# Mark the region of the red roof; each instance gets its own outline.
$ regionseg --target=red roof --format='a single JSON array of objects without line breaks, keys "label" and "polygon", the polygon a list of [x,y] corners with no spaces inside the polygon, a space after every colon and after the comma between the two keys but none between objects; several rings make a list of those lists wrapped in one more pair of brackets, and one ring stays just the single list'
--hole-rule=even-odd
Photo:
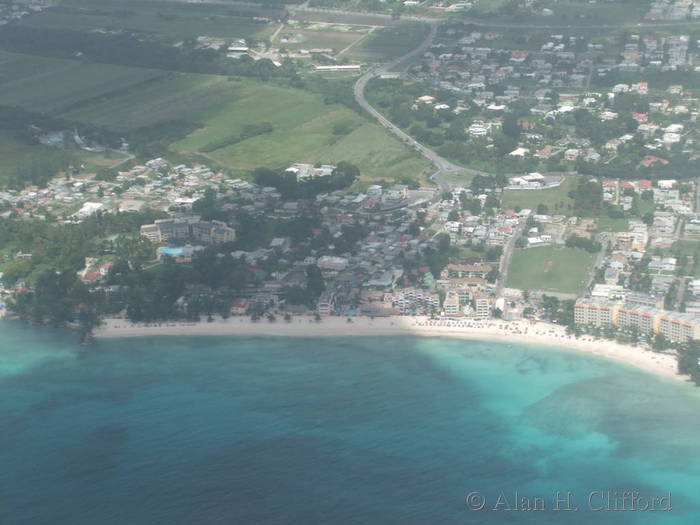
[{"label": "red roof", "polygon": [[87,276],[83,279],[86,281],[91,282],[95,280],[100,277],[100,273],[99,271],[95,271],[85,275]]},{"label": "red roof", "polygon": [[652,166],[656,164],[662,164],[664,165],[668,164],[668,161],[662,158],[651,155],[649,155],[644,157],[642,161],[640,162],[643,166],[648,167]]}]

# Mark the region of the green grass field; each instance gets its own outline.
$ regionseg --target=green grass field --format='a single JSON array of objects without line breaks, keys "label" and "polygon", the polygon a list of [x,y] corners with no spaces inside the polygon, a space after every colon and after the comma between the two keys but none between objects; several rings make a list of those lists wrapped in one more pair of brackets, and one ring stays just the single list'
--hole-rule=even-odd
[{"label": "green grass field", "polygon": [[[174,152],[188,155],[200,153],[205,146],[239,134],[246,125],[270,121],[273,127],[272,133],[251,138],[206,154],[208,158],[231,170],[245,171],[258,167],[283,168],[294,162],[352,162],[362,170],[364,180],[390,179],[406,176],[416,178],[430,165],[382,128],[341,104],[326,105],[321,96],[307,91],[251,80],[232,80],[223,76],[180,73],[88,63],[5,53],[0,53],[0,98],[4,103],[123,133],[176,120],[196,123],[201,127],[170,147]],[[338,124],[345,128],[343,133],[336,135]]]},{"label": "green grass field", "polygon": [[502,203],[502,209],[507,210],[516,208],[537,210],[538,204],[543,204],[547,206],[550,214],[558,214],[569,215],[573,213],[572,209],[574,201],[568,196],[568,192],[575,188],[576,181],[572,178],[566,178],[560,186],[552,189],[538,190],[505,190],[503,194]]},{"label": "green grass field", "polygon": [[269,37],[276,28],[275,24],[243,16],[236,16],[243,13],[231,7],[213,4],[200,5],[174,2],[161,2],[110,0],[65,0],[59,5],[22,19],[20,24],[36,27],[43,27],[84,31],[99,29],[110,31],[124,31],[135,32],[169,41],[178,41],[204,35],[223,38],[250,38],[263,39]]},{"label": "green grass field", "polygon": [[[63,157],[66,152],[45,146],[39,143],[31,144],[18,140],[6,132],[0,132],[0,188],[8,183],[11,175],[17,168],[27,163],[38,162],[41,158],[44,162],[50,159]],[[125,158],[125,154],[109,151],[100,154],[84,151],[71,150],[67,153],[75,158],[75,166],[82,164],[86,173],[93,173],[97,168],[110,166]]]},{"label": "green grass field", "polygon": [[[336,162],[344,160],[356,164],[368,179],[394,178],[405,175],[416,176],[430,165],[378,126],[342,105],[326,105],[318,95],[300,90],[249,81],[239,82],[239,91],[235,99],[203,112],[200,116],[204,126],[173,146],[174,150],[187,154],[196,153],[208,144],[238,134],[245,125],[254,122],[271,122],[273,131],[209,153],[208,157],[220,164],[235,169],[249,170],[263,165],[274,168],[282,168],[293,162]],[[334,135],[333,130],[337,124],[345,124],[350,132],[344,135]]]},{"label": "green grass field", "polygon": [[220,76],[179,73],[167,73],[153,81],[135,86],[131,89],[125,90],[84,103],[72,110],[61,114],[65,118],[108,128],[119,131],[130,131],[172,120],[184,120],[194,122],[204,122],[203,116],[229,101],[238,97],[240,89],[237,82],[230,82],[226,77]]},{"label": "green grass field", "polygon": [[600,217],[598,220],[598,225],[597,232],[625,232],[629,231],[629,220],[625,218],[614,219],[607,217]]},{"label": "green grass field", "polygon": [[427,27],[419,22],[406,22],[393,27],[387,27],[376,30],[367,38],[354,47],[347,53],[347,57],[357,60],[370,60],[385,61],[400,57],[418,46],[427,35]]},{"label": "green grass field", "polygon": [[470,14],[474,16],[492,16],[496,14],[500,15],[499,20],[505,22],[513,20],[522,23],[559,24],[575,26],[579,25],[614,24],[632,23],[641,21],[649,8],[650,2],[642,0],[619,0],[615,2],[601,2],[578,0],[546,0],[538,3],[540,8],[549,8],[553,12],[551,16],[543,16],[538,13],[528,13],[510,9],[508,0],[479,0]]},{"label": "green grass field", "polygon": [[[17,140],[5,133],[0,133],[0,175],[4,170],[12,169],[31,156],[35,151],[34,147]],[[47,149],[43,146],[37,145],[36,148]]]},{"label": "green grass field", "polygon": [[524,249],[518,249],[514,252],[508,276],[507,287],[525,290],[536,290],[569,293],[579,293],[583,292],[589,277],[589,273],[595,260],[595,256],[583,250],[556,246],[543,247]]},{"label": "green grass field", "polygon": [[273,42],[277,46],[291,50],[322,48],[329,48],[338,53],[352,44],[367,37],[372,28],[365,26],[357,26],[322,23],[309,23],[289,22],[277,35]]},{"label": "green grass field", "polygon": [[692,241],[682,240],[674,243],[670,254],[680,253],[680,255],[692,256],[696,256],[698,251],[700,250],[700,241]]},{"label": "green grass field", "polygon": [[24,107],[32,111],[44,113],[56,114],[68,109],[73,105],[93,99],[97,102],[113,93],[140,86],[145,82],[165,76],[163,71],[82,62],[77,60],[66,60],[0,52],[0,99],[3,105]]}]

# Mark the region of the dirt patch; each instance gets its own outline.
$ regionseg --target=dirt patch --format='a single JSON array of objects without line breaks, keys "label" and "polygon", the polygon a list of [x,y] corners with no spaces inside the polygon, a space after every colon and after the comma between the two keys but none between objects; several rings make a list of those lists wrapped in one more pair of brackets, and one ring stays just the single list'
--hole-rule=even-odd
[{"label": "dirt patch", "polygon": [[544,274],[548,273],[551,269],[553,265],[553,261],[548,261],[545,265],[544,270]]}]

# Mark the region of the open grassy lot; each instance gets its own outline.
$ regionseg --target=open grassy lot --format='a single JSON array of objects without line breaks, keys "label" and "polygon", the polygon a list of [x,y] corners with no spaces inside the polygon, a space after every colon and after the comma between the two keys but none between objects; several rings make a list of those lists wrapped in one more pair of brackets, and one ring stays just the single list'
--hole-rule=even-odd
[{"label": "open grassy lot", "polygon": [[692,256],[696,256],[698,251],[700,251],[700,241],[690,241],[682,240],[674,243],[671,252],[671,254],[679,253],[681,255]]},{"label": "open grassy lot", "polygon": [[85,173],[93,173],[100,167],[109,167],[124,159],[126,155],[120,152],[109,151],[102,153],[96,153],[85,151],[71,150],[67,151],[55,149],[38,143],[32,144],[17,139],[7,132],[0,132],[0,188],[10,183],[17,169],[25,169],[28,165],[53,166],[65,159],[76,167],[82,167]]},{"label": "open grassy lot", "polygon": [[347,53],[348,57],[358,60],[365,60],[388,61],[402,56],[418,46],[427,35],[427,26],[419,22],[405,22],[396,26],[377,29],[367,38],[354,47]]},{"label": "open grassy lot", "polygon": [[571,215],[574,201],[567,194],[575,188],[576,182],[574,178],[567,177],[558,188],[539,190],[505,190],[503,194],[502,204],[502,208],[506,210],[517,208],[537,210],[537,207],[540,203],[546,205],[550,214],[558,214]]},{"label": "open grassy lot", "polygon": [[597,232],[625,232],[629,231],[629,220],[625,218],[619,218],[615,219],[607,217],[600,217],[598,220],[598,225]]},{"label": "open grassy lot", "polygon": [[[30,145],[17,140],[5,133],[0,132],[0,178],[2,178],[2,174],[5,170],[12,169],[21,163],[35,152],[34,147]],[[44,150],[48,150],[49,148],[39,145],[35,147]]]},{"label": "open grassy lot", "polygon": [[358,26],[342,24],[334,24],[318,22],[310,23],[295,21],[289,21],[272,41],[274,45],[291,50],[308,49],[332,49],[337,53],[367,37],[373,28],[366,26]]},{"label": "open grassy lot", "polygon": [[170,41],[178,41],[204,35],[225,38],[251,38],[262,39],[270,37],[276,26],[267,21],[244,16],[242,11],[231,6],[211,4],[201,5],[176,2],[157,2],[125,0],[64,0],[59,5],[23,19],[20,23],[24,25],[86,31],[99,29],[107,31],[126,31],[140,33]]},{"label": "open grassy lot", "polygon": [[583,250],[556,246],[548,246],[526,249],[519,249],[514,252],[508,276],[507,286],[524,290],[537,290],[568,293],[581,293],[584,289],[589,277],[589,273],[595,260],[595,256]]}]

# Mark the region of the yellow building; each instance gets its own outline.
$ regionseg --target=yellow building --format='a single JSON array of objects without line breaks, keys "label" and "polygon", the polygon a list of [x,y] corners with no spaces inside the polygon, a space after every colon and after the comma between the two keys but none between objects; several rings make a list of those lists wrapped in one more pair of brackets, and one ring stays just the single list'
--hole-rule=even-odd
[{"label": "yellow building", "polygon": [[575,323],[579,325],[590,326],[609,326],[617,324],[617,320],[618,312],[621,306],[619,302],[612,301],[602,298],[581,298],[576,302],[574,312]]}]

